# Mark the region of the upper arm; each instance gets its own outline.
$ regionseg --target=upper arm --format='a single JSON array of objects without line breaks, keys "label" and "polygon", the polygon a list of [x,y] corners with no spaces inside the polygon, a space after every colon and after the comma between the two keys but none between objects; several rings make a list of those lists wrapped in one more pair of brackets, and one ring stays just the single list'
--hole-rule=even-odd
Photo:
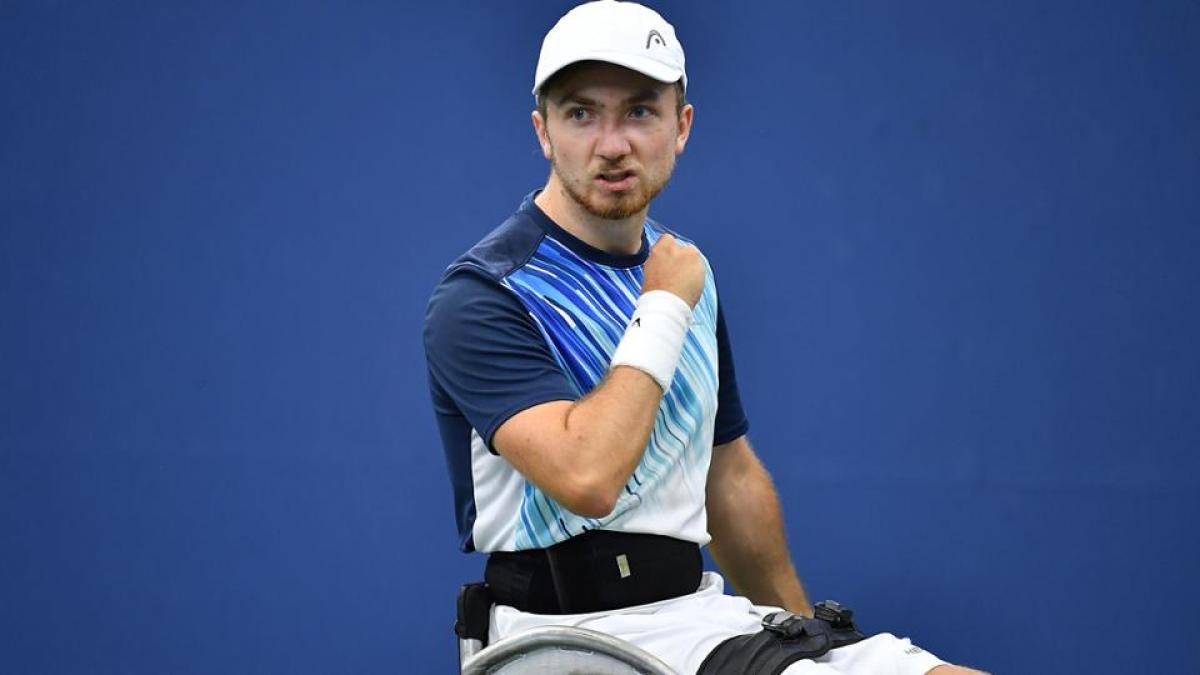
[{"label": "upper arm", "polygon": [[608,372],[603,381],[584,401],[545,403],[522,411],[501,425],[495,436],[495,448],[523,475],[559,503],[578,515],[600,517],[611,512],[623,487],[636,467],[648,442],[661,390],[652,377],[635,368],[619,367]]},{"label": "upper arm", "polygon": [[583,439],[574,436],[567,430],[567,421],[574,403],[565,401],[543,403],[526,409],[514,415],[502,424],[496,432],[494,439],[496,450],[527,480],[535,485],[553,500],[573,513],[590,517],[599,517],[609,514],[615,502],[607,499],[613,495],[599,489],[588,479],[597,475],[593,462],[578,459],[576,443]]},{"label": "upper arm", "polygon": [[714,492],[735,487],[750,465],[759,462],[746,436],[742,435],[726,443],[714,446],[707,481],[707,490],[710,500],[715,496]]},{"label": "upper arm", "polygon": [[539,404],[525,409],[513,415],[499,426],[494,435],[494,447],[524,475],[538,483],[534,478],[539,470],[546,467],[544,460],[542,449],[546,445],[545,441],[566,430],[565,422],[573,403],[569,401],[554,401]]},{"label": "upper arm", "polygon": [[730,341],[722,307],[723,303],[718,300],[716,328],[718,359],[718,405],[714,429],[714,446],[726,444],[745,436],[749,428],[749,424],[740,397]]},{"label": "upper arm", "polygon": [[551,401],[573,401],[579,396],[562,371],[520,301],[492,281],[465,270],[448,276],[435,290],[426,315],[424,338],[428,366],[435,399],[440,395],[455,407],[492,449],[496,430],[516,414]]},{"label": "upper arm", "polygon": [[718,356],[718,406],[714,428],[714,444],[707,483],[708,499],[710,503],[720,496],[713,493],[720,488],[731,489],[744,473],[749,463],[757,463],[757,459],[748,441],[747,435],[749,424],[741,400],[736,376],[731,343],[722,307],[724,303],[719,300],[717,308],[716,332]]}]

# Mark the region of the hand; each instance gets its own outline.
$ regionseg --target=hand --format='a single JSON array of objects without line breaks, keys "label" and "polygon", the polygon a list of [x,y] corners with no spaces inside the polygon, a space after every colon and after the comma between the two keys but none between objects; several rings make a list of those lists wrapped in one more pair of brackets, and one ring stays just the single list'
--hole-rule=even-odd
[{"label": "hand", "polygon": [[671,234],[664,234],[653,247],[644,265],[643,294],[653,290],[663,290],[673,293],[694,308],[700,298],[706,279],[706,268],[702,257],[697,247],[680,244]]}]

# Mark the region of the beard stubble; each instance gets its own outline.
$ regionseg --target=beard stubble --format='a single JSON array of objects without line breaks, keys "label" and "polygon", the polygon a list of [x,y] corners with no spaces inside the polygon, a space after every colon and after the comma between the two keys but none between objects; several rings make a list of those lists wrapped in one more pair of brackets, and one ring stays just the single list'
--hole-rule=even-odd
[{"label": "beard stubble", "polygon": [[659,181],[643,173],[635,189],[629,194],[614,195],[616,200],[590,198],[586,188],[577,184],[560,170],[555,153],[551,151],[551,166],[568,195],[591,215],[608,220],[623,220],[645,209],[653,199],[665,189],[673,173],[674,165],[674,157],[664,176]]}]

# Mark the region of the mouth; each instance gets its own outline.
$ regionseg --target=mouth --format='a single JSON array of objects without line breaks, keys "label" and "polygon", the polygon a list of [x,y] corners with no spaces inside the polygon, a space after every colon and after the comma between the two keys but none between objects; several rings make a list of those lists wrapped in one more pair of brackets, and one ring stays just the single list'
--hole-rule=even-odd
[{"label": "mouth", "polygon": [[637,176],[635,172],[631,170],[622,171],[602,172],[596,175],[595,181],[602,188],[614,192],[618,192],[630,189],[637,181]]}]

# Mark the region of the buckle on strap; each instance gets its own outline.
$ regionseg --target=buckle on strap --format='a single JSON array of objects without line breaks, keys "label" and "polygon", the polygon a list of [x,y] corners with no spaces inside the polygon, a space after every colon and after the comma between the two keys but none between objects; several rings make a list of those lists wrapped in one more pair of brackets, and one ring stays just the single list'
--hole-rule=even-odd
[{"label": "buckle on strap", "polygon": [[834,629],[843,629],[845,628],[854,629],[853,616],[853,610],[843,606],[836,602],[831,600],[827,600],[816,603],[814,607],[814,614],[815,618],[823,620],[829,623]]},{"label": "buckle on strap", "polygon": [[853,611],[832,600],[818,602],[814,607],[814,620],[824,622],[833,648],[849,645],[863,640],[866,636],[859,631],[853,620]]},{"label": "buckle on strap", "polygon": [[806,625],[805,618],[788,611],[781,611],[766,615],[761,622],[764,630],[777,635],[781,639],[797,639],[803,637],[806,633],[813,634]]},{"label": "buckle on strap", "polygon": [[777,640],[788,643],[805,658],[817,658],[833,648],[832,632],[823,621],[800,616],[788,611],[770,613],[762,619],[762,625],[765,632],[774,636]]},{"label": "buckle on strap", "polygon": [[765,616],[762,621],[763,629],[783,640],[800,641],[807,638],[816,638],[815,643],[828,642],[828,648],[836,648],[858,642],[866,638],[853,623],[853,611],[832,600],[817,602],[814,608],[814,618],[807,618],[788,611],[775,612]]}]

